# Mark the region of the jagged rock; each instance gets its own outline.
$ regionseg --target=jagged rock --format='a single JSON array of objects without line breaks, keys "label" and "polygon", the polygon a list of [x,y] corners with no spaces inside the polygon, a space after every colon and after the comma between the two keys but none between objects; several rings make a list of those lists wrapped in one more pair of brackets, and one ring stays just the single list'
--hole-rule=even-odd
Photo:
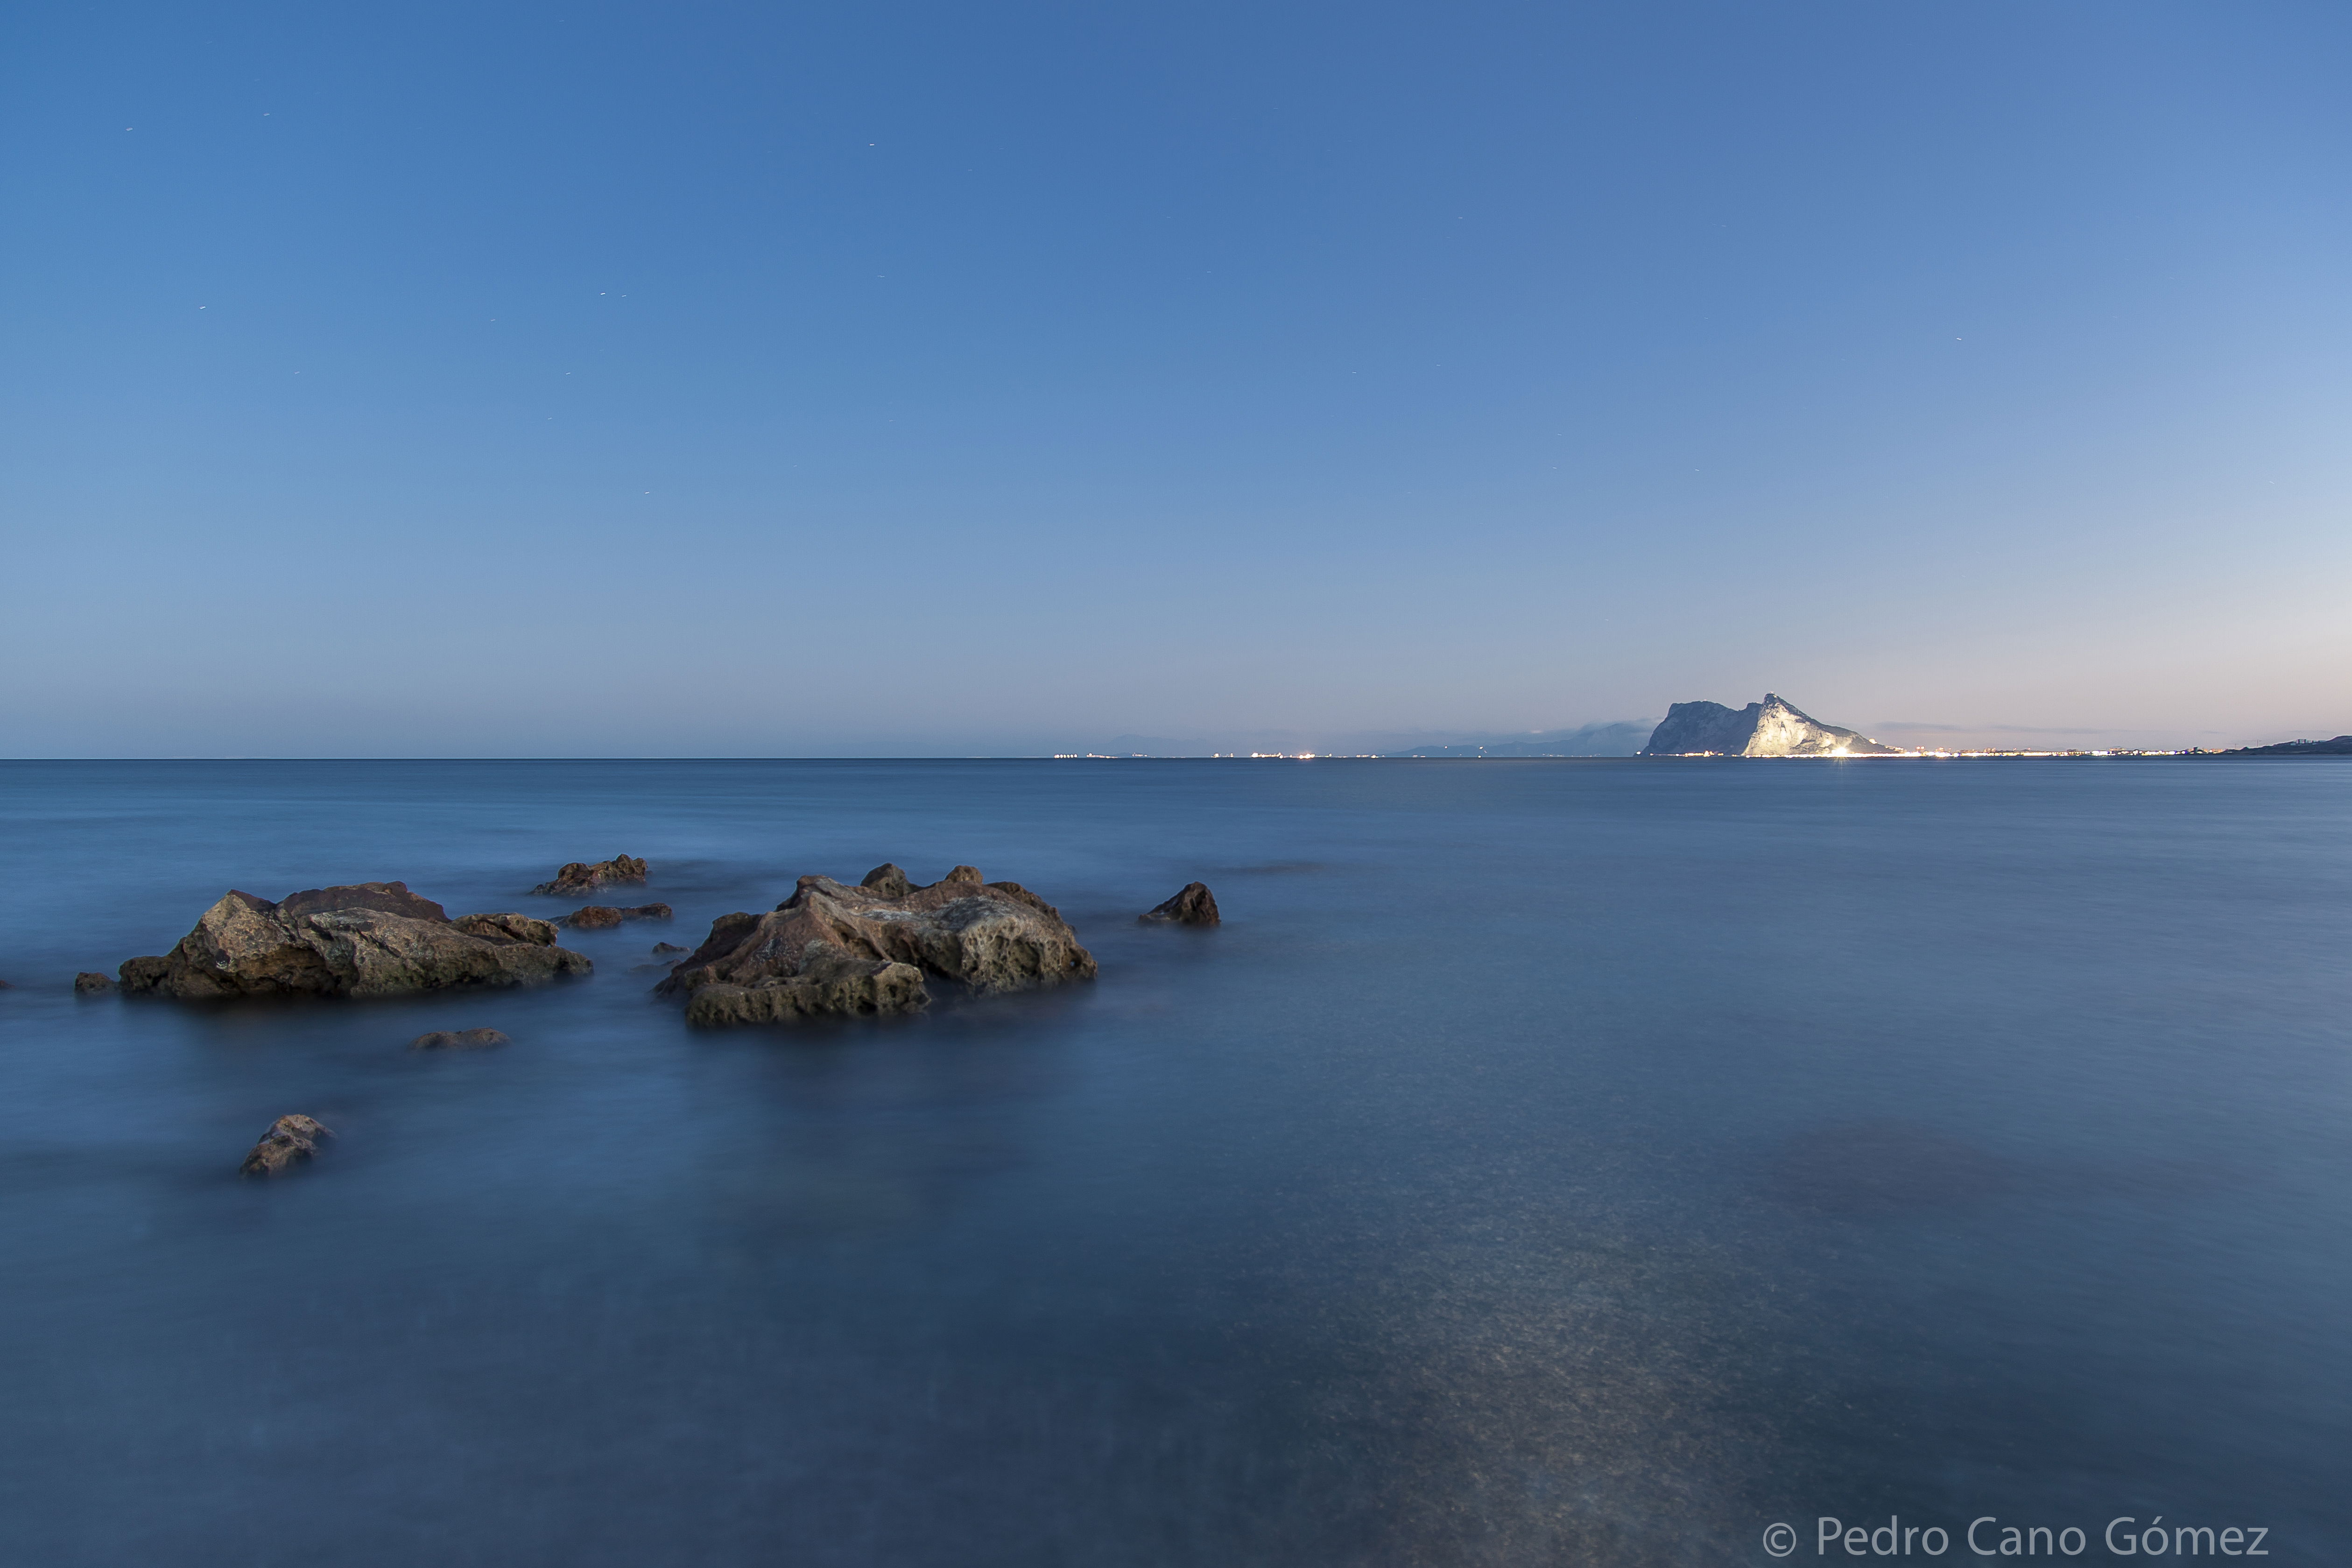
[{"label": "jagged rock", "polygon": [[560,868],[555,880],[537,885],[531,891],[536,895],[585,897],[600,887],[622,884],[643,884],[646,880],[648,869],[646,860],[623,854],[603,862],[570,862]]},{"label": "jagged rock", "polygon": [[460,1031],[434,1031],[417,1037],[411,1044],[411,1050],[474,1050],[492,1048],[510,1043],[509,1038],[501,1031],[488,1028],[477,1028]]},{"label": "jagged rock", "polygon": [[299,1113],[280,1116],[247,1155],[239,1169],[247,1176],[276,1177],[315,1157],[319,1142],[334,1139],[334,1134],[313,1118]]},{"label": "jagged rock", "polygon": [[1711,755],[1767,757],[1900,755],[1900,748],[1885,746],[1850,730],[1820,723],[1769,692],[1764,700],[1737,710],[1706,701],[1674,704],[1652,735],[1643,756]]},{"label": "jagged rock", "polygon": [[568,915],[559,917],[555,925],[582,929],[600,929],[616,926],[625,921],[644,919],[667,920],[674,917],[671,906],[661,902],[624,908],[597,905],[585,905]]},{"label": "jagged rock", "polygon": [[[792,897],[769,915],[732,914],[715,920],[709,938],[656,989],[691,998],[688,1018],[699,1022],[770,1021],[820,1013],[905,1011],[927,1006],[926,974],[955,979],[984,994],[1093,977],[1097,965],[1054,908],[1015,883],[986,883],[974,867],[959,866],[935,885],[913,887],[895,866],[884,865],[854,888],[820,875],[803,876]],[[711,988],[725,988],[706,1003],[699,998]]]},{"label": "jagged rock", "polygon": [[75,977],[74,988],[78,994],[91,994],[114,989],[117,984],[115,979],[99,972],[80,972]]},{"label": "jagged rock", "polygon": [[1168,922],[1189,925],[1218,925],[1222,920],[1213,894],[1205,884],[1193,881],[1177,894],[1139,918],[1139,922]]},{"label": "jagged rock", "polygon": [[[185,999],[284,993],[373,996],[456,986],[521,984],[593,969],[585,956],[555,946],[552,925],[515,914],[475,915],[454,921],[397,913],[380,906],[386,886],[409,898],[398,884],[363,884],[354,889],[328,888],[299,895],[310,907],[296,910],[235,890],[217,902],[169,955],[129,959],[120,967],[124,989]],[[377,897],[379,903],[339,904],[346,892]]]}]

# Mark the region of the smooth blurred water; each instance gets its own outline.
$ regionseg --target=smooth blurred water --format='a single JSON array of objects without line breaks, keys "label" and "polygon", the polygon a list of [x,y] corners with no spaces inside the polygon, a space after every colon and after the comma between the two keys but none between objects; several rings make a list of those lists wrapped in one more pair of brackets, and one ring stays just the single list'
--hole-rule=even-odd
[{"label": "smooth blurred water", "polygon": [[[1973,1517],[2100,1531],[2109,1519],[2268,1527],[2272,1562],[2352,1561],[2351,1338],[2352,764],[2167,762],[0,763],[0,826],[14,882],[1,924],[0,1562],[58,1564],[1761,1563],[1767,1523],[1841,1520],[1964,1528]],[[729,910],[769,908],[808,870],[852,878],[888,858],[927,881],[966,861],[1055,901],[1103,963],[1097,984],[867,1024],[692,1032],[634,967]],[[597,960],[593,977],[532,991],[204,1009],[70,994],[72,972],[167,949],[218,894],[400,877],[452,910],[561,908],[522,894],[562,861],[642,853],[678,923],[566,937]],[[314,1113],[343,1137],[293,1180],[242,1183],[236,1161],[275,1115]],[[1198,876],[1226,912],[1215,932],[1139,927],[1132,916]],[[415,1034],[484,1024],[515,1037],[494,1053],[410,1054]]]}]

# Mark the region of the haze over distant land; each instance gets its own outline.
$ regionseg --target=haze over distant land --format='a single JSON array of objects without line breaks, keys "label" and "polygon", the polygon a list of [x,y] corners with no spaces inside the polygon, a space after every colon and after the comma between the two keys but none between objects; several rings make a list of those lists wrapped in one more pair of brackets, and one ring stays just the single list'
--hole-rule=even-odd
[{"label": "haze over distant land", "polygon": [[1700,694],[1782,690],[1889,746],[2212,748],[2352,730],[2352,7],[2144,5],[1307,7],[41,7],[0,52],[0,755],[1021,755],[1115,750],[1138,735],[1211,750],[1363,751],[1547,743]]}]

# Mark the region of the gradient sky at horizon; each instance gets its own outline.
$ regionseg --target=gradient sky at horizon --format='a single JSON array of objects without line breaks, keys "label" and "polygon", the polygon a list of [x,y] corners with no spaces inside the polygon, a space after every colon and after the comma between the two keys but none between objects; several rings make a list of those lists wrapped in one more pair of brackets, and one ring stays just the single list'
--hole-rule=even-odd
[{"label": "gradient sky at horizon", "polygon": [[0,510],[7,517],[0,755],[862,755],[1079,751],[1140,736],[1190,746],[1339,747],[1657,717],[1671,701],[1785,695],[1824,720],[1906,743],[2227,745],[2352,730],[2352,11],[2318,4],[1378,5],[273,6],[87,5],[16,11],[0,60]]}]

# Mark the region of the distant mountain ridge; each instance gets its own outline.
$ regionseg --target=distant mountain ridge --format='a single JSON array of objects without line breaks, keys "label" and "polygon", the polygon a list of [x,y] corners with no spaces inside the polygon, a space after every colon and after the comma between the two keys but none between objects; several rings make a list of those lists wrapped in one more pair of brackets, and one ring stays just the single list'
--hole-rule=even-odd
[{"label": "distant mountain ridge", "polygon": [[1767,758],[1822,756],[1902,755],[1902,748],[1885,746],[1849,729],[1821,723],[1770,692],[1762,700],[1738,710],[1707,700],[1674,704],[1651,736],[1642,756],[1715,755]]},{"label": "distant mountain ridge", "polygon": [[2352,735],[2346,735],[2325,740],[2301,739],[2265,746],[2244,747],[2219,753],[2225,756],[2352,756]]}]

